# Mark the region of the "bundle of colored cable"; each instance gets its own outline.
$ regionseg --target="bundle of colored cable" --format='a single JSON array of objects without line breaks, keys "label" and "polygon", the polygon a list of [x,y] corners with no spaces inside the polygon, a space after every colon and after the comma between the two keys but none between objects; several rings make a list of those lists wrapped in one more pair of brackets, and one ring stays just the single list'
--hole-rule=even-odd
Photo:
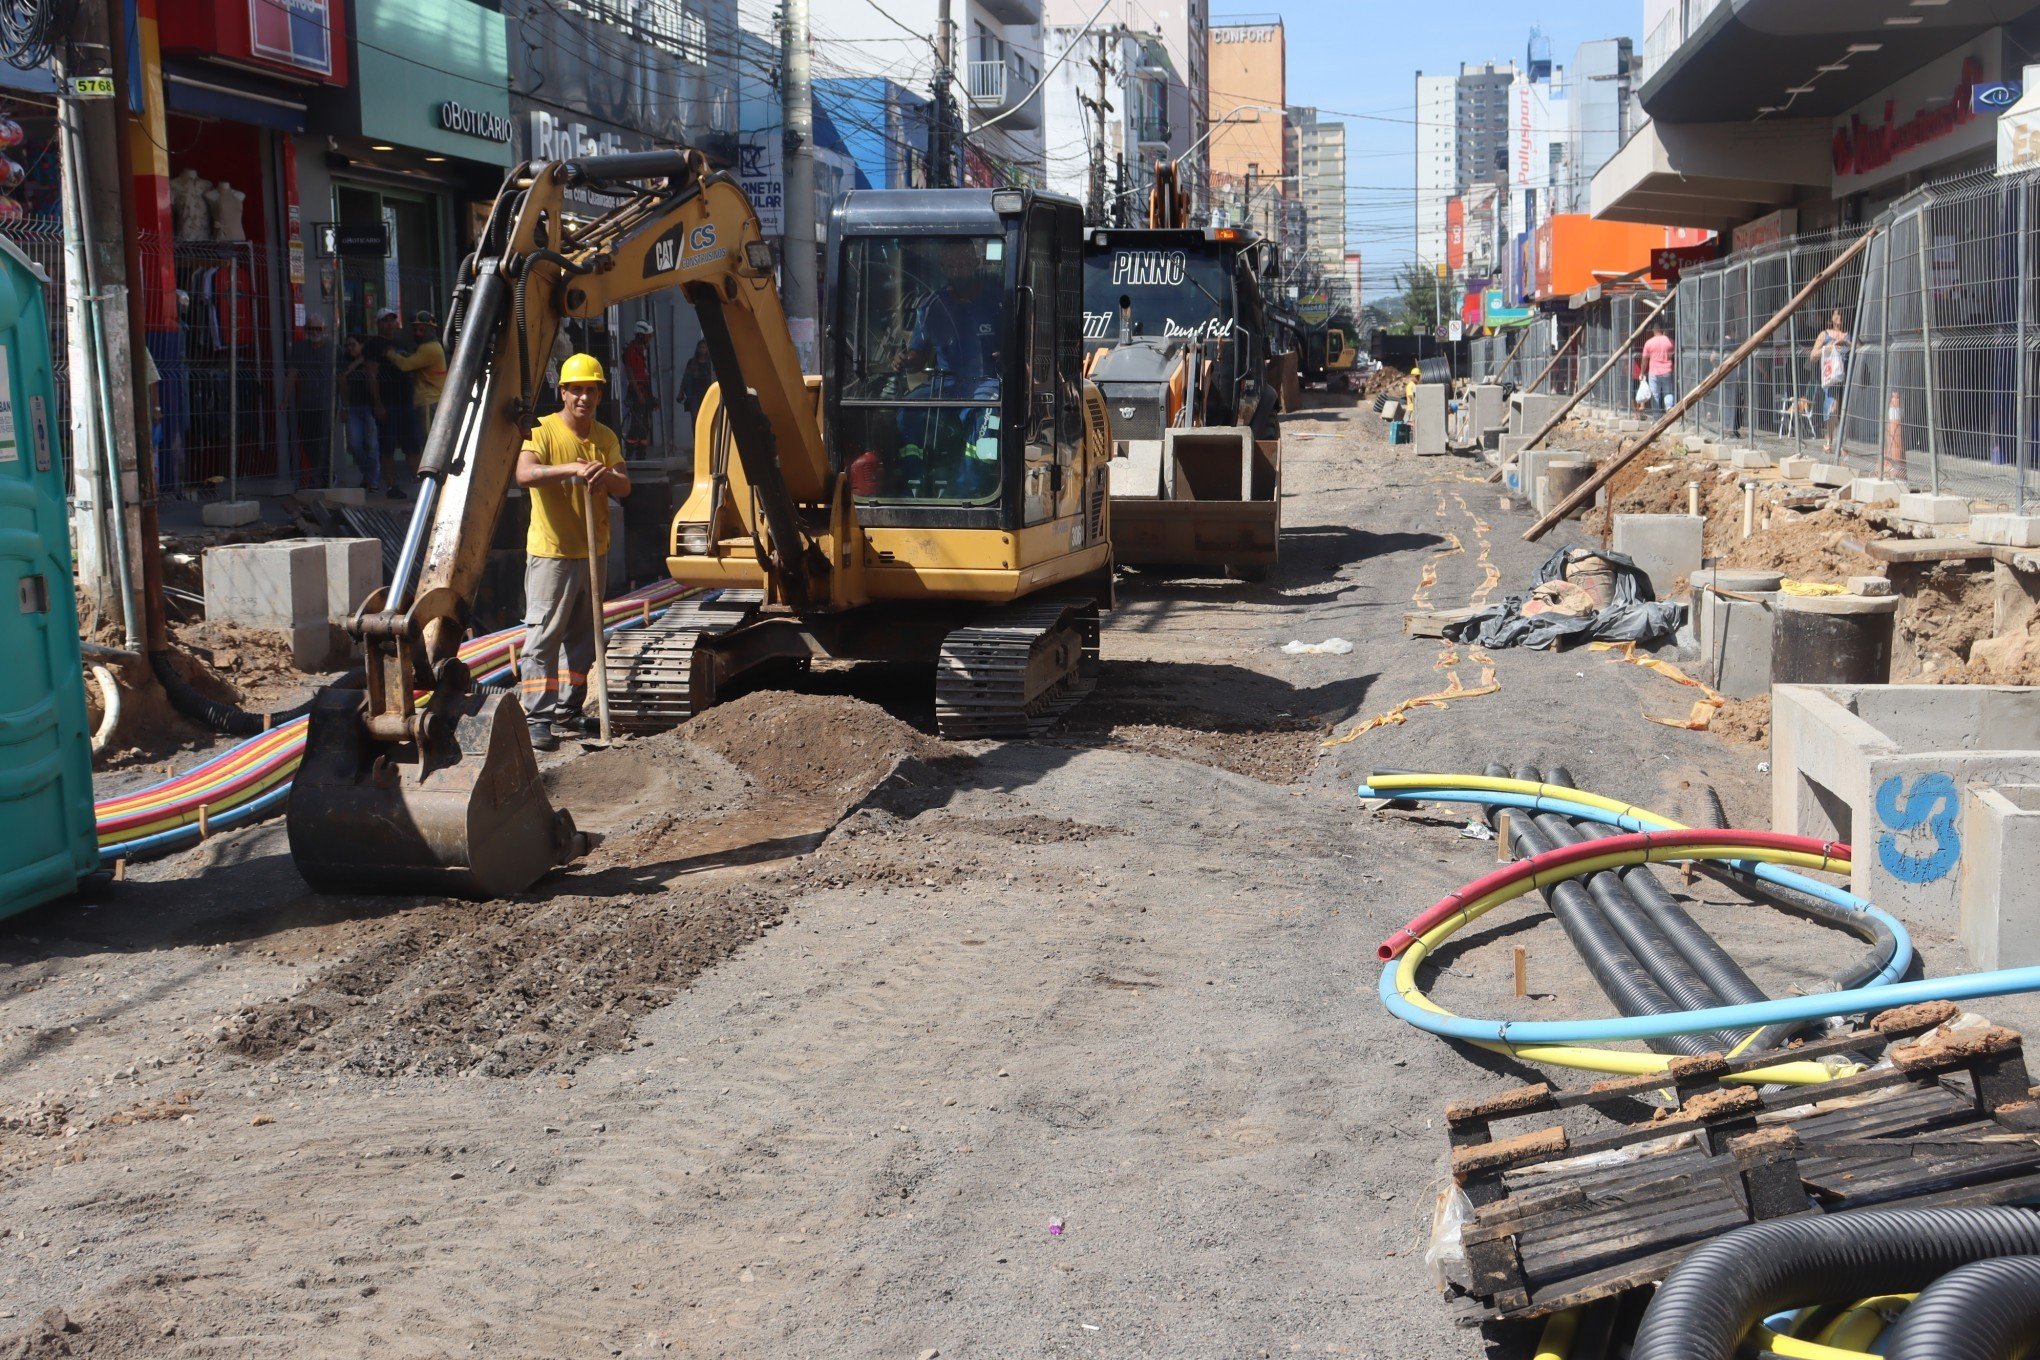
[{"label": "bundle of colored cable", "polygon": [[[306,719],[301,717],[240,743],[173,778],[139,791],[100,801],[95,807],[101,859],[110,860],[167,851],[227,828],[265,817],[282,806],[303,749]],[[608,632],[641,625],[662,616],[667,605],[688,592],[676,583],[665,581],[604,603]],[[514,670],[514,651],[522,628],[511,628],[467,641],[458,653],[481,684],[507,678]]]}]

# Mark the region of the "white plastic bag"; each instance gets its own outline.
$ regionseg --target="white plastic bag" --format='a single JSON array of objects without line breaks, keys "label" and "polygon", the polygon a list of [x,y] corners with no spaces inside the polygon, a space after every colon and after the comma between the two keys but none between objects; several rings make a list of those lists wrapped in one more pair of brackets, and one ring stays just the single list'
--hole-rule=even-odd
[{"label": "white plastic bag", "polygon": [[1644,404],[1652,401],[1654,395],[1648,377],[1640,378],[1633,401],[1638,404]]},{"label": "white plastic bag", "polygon": [[1354,652],[1353,644],[1341,638],[1334,637],[1317,644],[1306,644],[1298,640],[1292,640],[1280,649],[1286,655],[1345,655]]},{"label": "white plastic bag", "polygon": [[1433,1215],[1430,1239],[1423,1259],[1437,1287],[1442,1291],[1455,1284],[1463,1287],[1471,1281],[1463,1241],[1463,1231],[1474,1215],[1474,1205],[1456,1185],[1448,1184],[1438,1193]]}]

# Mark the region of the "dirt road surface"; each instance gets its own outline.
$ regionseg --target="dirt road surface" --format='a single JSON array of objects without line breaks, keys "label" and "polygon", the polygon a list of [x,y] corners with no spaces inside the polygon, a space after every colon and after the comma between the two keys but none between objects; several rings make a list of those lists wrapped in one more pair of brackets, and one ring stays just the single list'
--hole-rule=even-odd
[{"label": "dirt road surface", "polygon": [[[554,793],[607,838],[593,858],[524,899],[483,904],[315,896],[291,869],[280,824],[235,833],[0,929],[0,1355],[973,1357],[1518,1356],[1527,1337],[1456,1329],[1420,1259],[1443,1160],[1442,1103],[1526,1080],[1525,1069],[1460,1053],[1388,1019],[1376,1003],[1373,946],[1395,924],[1495,860],[1447,811],[1370,812],[1351,791],[1370,768],[1566,762],[1584,783],[1691,817],[1707,785],[1761,826],[1764,751],[1646,722],[1687,711],[1693,692],[1598,655],[1476,654],[1402,636],[1403,611],[1519,590],[1550,547],[1522,544],[1476,464],[1387,449],[1371,413],[1325,398],[1286,421],[1284,564],[1266,584],[1129,576],[1105,635],[1102,687],[1046,742],[959,748],[932,739],[927,680],[883,671],[815,675],[806,694],[744,697],[676,735],[553,762]],[[1448,957],[1442,1000],[1549,1018],[1605,1011],[1554,927],[1525,905]],[[1855,944],[1757,908],[1700,907],[1767,987],[1817,987]],[[1422,695],[1487,688],[1500,690],[1415,708],[1341,746],[1322,742]],[[1532,998],[1513,1001],[1505,941],[1528,946]],[[1350,655],[1284,655],[1283,643],[1350,640]]]}]

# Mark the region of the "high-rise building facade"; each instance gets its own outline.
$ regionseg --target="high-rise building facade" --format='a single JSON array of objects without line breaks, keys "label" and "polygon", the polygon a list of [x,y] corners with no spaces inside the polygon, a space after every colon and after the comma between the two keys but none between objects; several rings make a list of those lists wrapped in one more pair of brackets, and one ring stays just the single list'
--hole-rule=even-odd
[{"label": "high-rise building facade", "polygon": [[1344,123],[1322,121],[1313,107],[1290,107],[1288,115],[1294,149],[1292,159],[1296,193],[1303,206],[1305,219],[1305,262],[1315,283],[1334,295],[1335,301],[1345,301],[1346,215],[1346,131]]},{"label": "high-rise building facade", "polygon": [[1283,23],[1277,18],[1264,22],[1217,25],[1210,28],[1207,57],[1209,135],[1203,157],[1209,168],[1214,218],[1245,225],[1278,242],[1284,239],[1285,210],[1280,200],[1293,186],[1285,181],[1289,150],[1286,108],[1286,53]]}]

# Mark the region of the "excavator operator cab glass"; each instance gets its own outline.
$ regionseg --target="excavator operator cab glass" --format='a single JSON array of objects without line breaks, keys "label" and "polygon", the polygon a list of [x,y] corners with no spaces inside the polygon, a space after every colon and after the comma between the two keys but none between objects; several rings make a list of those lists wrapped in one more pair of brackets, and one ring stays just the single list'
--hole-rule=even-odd
[{"label": "excavator operator cab glass", "polygon": [[985,507],[997,505],[1004,481],[1000,461],[1004,364],[1011,344],[1013,298],[1008,282],[1007,238],[987,235],[863,236],[845,242],[838,327],[845,338],[838,443],[857,451],[847,463],[852,489],[860,502]]}]

